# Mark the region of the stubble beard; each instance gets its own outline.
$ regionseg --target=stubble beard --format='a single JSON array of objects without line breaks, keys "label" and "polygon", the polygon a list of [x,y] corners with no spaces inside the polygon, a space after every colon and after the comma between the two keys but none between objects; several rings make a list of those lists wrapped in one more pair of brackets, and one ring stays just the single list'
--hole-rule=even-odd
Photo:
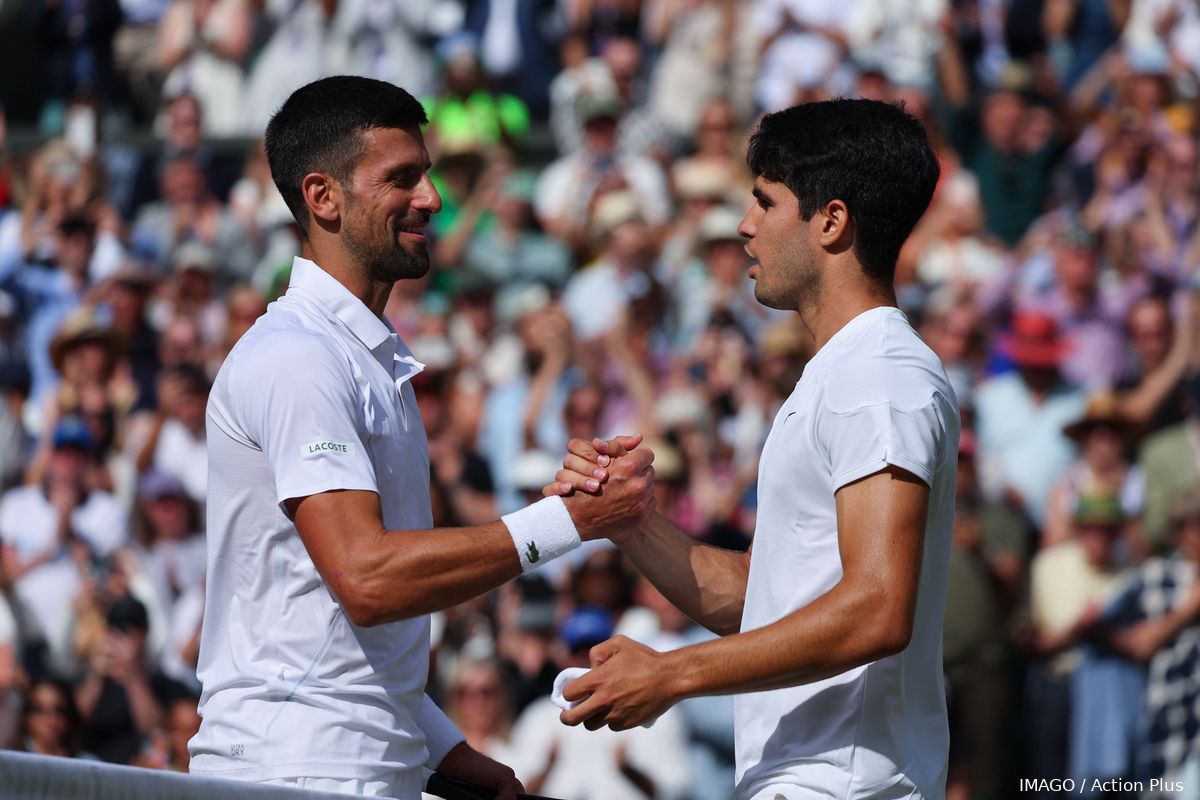
[{"label": "stubble beard", "polygon": [[811,247],[805,244],[797,247],[796,252],[778,260],[775,269],[778,273],[773,285],[764,284],[762,279],[764,270],[760,259],[758,274],[754,289],[755,298],[760,304],[776,310],[801,311],[816,304],[820,297],[823,284],[823,277]]},{"label": "stubble beard", "polygon": [[423,242],[413,250],[408,249],[400,240],[400,231],[394,228],[390,239],[384,242],[374,242],[363,234],[350,213],[343,219],[342,236],[345,248],[370,281],[380,283],[394,283],[400,280],[421,278],[427,274],[430,264],[428,251]]}]

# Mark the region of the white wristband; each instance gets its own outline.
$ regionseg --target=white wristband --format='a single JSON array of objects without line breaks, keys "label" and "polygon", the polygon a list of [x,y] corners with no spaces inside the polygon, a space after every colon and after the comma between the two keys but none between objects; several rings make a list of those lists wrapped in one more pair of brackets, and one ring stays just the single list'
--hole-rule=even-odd
[{"label": "white wristband", "polygon": [[527,573],[547,562],[573,550],[581,544],[581,538],[561,497],[552,495],[518,511],[502,516],[501,520],[506,526],[512,538],[521,562],[523,572]]}]

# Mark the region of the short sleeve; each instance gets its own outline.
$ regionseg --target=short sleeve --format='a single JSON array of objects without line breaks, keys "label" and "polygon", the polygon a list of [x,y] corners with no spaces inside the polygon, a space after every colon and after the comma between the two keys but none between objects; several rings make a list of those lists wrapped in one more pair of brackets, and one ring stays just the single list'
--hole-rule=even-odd
[{"label": "short sleeve", "polygon": [[230,397],[236,399],[249,436],[262,449],[273,484],[277,502],[334,490],[379,490],[368,447],[369,437],[363,417],[361,397],[350,360],[317,335],[289,332],[265,337],[252,352],[243,356],[231,376]]},{"label": "short sleeve", "polygon": [[939,395],[934,393],[925,404],[915,408],[901,408],[889,401],[868,404],[846,411],[825,410],[818,428],[818,438],[829,459],[834,490],[893,465],[911,473],[930,486],[947,436],[945,417]]}]

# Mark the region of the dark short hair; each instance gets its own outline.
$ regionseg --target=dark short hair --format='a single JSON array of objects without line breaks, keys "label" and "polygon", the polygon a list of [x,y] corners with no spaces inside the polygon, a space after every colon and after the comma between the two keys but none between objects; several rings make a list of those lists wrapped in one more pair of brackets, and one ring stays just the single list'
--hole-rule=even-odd
[{"label": "dark short hair", "polygon": [[802,219],[807,220],[821,207],[837,198],[844,201],[855,224],[854,252],[869,277],[890,287],[900,249],[929,204],[939,175],[939,165],[922,123],[898,105],[872,100],[837,99],[799,105],[764,116],[750,140],[746,160],[753,174],[785,185],[797,197]]},{"label": "dark short hair", "polygon": [[265,132],[265,148],[273,180],[302,231],[308,233],[308,213],[301,190],[301,181],[306,174],[313,172],[327,173],[342,183],[347,182],[365,147],[361,134],[370,129],[426,125],[428,118],[420,102],[405,90],[390,83],[364,77],[343,75],[325,78],[308,84],[295,91],[271,119]]}]

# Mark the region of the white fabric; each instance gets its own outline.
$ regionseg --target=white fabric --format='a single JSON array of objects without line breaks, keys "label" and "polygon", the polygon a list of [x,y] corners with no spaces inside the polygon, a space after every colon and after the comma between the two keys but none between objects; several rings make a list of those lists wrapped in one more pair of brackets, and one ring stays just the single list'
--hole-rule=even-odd
[{"label": "white fabric", "polygon": [[503,516],[502,520],[506,526],[519,556],[523,572],[527,573],[579,547],[581,543],[580,536],[561,497],[554,496],[545,498],[522,509]]},{"label": "white fabric", "polygon": [[[586,223],[591,202],[600,181],[600,175],[593,168],[594,156],[583,151],[565,156],[547,166],[538,179],[533,200],[536,214],[540,220],[563,218],[573,224],[582,226]],[[639,211],[643,219],[651,225],[660,225],[668,221],[671,212],[669,187],[665,172],[659,164],[651,159],[639,156],[618,156],[611,168],[620,174],[627,187],[637,198]]]},{"label": "white fabric", "polygon": [[490,6],[480,46],[480,56],[482,64],[488,73],[494,75],[506,75],[520,67],[521,49],[517,21],[517,0],[493,0]]},{"label": "white fabric", "polygon": [[763,450],[758,483],[759,508],[741,630],[761,628],[807,605],[830,590],[842,577],[834,493],[843,486],[894,465],[916,476],[931,488],[914,627],[909,647],[901,653],[810,684],[735,697],[737,800],[772,796],[763,790],[775,783],[796,786],[802,796],[846,799],[887,797],[944,798],[949,736],[940,659],[953,511],[959,419],[953,392],[940,362],[921,341],[898,309],[887,307],[868,310],[844,326],[812,357],[795,389],[779,411]]},{"label": "white fabric", "polygon": [[762,38],[783,31],[764,52],[755,93],[759,103],[766,111],[774,111],[796,103],[796,90],[822,85],[839,69],[841,54],[839,46],[821,34],[789,25],[788,15],[805,25],[844,31],[847,19],[853,18],[858,0],[842,0],[834,4],[823,0],[760,0],[754,6],[755,22]]},{"label": "white fabric", "polygon": [[190,745],[192,771],[258,780],[299,777],[372,780],[383,771],[401,773],[439,762],[461,735],[423,694],[428,668],[429,616],[365,628],[353,624],[325,585],[282,506],[285,500],[340,489],[378,492],[384,525],[389,531],[431,528],[427,441],[409,379],[423,369],[387,324],[314,263],[296,258],[289,289],[235,346],[216,378],[208,405],[209,473],[208,581],[198,674],[204,688],[200,708],[204,723]]},{"label": "white fabric", "polygon": [[588,673],[590,669],[579,667],[572,667],[563,670],[556,676],[551,693],[551,701],[559,708],[565,711],[573,709],[581,703],[585,698],[573,701],[567,700],[564,696],[564,689],[567,683]]},{"label": "white fabric", "polygon": [[538,792],[544,796],[574,800],[622,800],[645,797],[643,793],[621,773],[619,758],[621,753],[631,766],[642,772],[655,784],[655,800],[680,800],[688,788],[691,776],[687,751],[687,731],[679,709],[670,709],[660,717],[652,728],[637,727],[630,730],[615,732],[607,728],[591,731],[582,726],[564,726],[559,720],[560,711],[547,696],[528,705],[515,723],[512,736],[513,769],[526,785],[545,771],[545,781]]},{"label": "white fabric", "polygon": [[155,449],[153,466],[176,477],[183,485],[189,497],[201,504],[205,502],[208,482],[207,447],[203,433],[198,437],[193,436],[179,420],[171,418],[164,422]]},{"label": "white fabric", "polygon": [[[74,621],[73,600],[83,586],[78,567],[65,552],[25,573],[15,583],[15,594],[19,605],[18,614],[27,615],[34,628],[34,635],[43,637],[51,650],[51,660],[56,670],[69,670],[73,665],[74,658],[70,641],[70,631]],[[56,537],[58,514],[38,484],[11,488],[0,500],[0,541],[13,548],[22,563],[60,549],[60,544]],[[129,535],[128,519],[122,506],[109,493],[94,491],[71,513],[71,529],[97,556],[107,556],[127,542]]]}]

